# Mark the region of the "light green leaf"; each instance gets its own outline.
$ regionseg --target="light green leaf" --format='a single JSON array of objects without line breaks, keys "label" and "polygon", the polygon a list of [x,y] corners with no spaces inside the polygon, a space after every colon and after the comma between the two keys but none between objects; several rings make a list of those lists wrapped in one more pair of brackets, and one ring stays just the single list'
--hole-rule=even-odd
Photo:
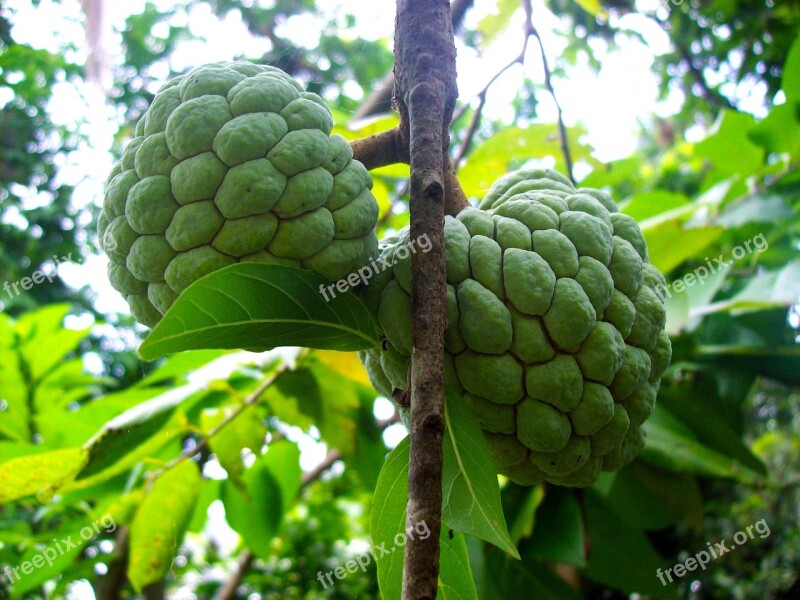
[{"label": "light green leaf", "polygon": [[482,18],[478,23],[475,28],[482,36],[479,43],[479,48],[484,49],[491,45],[508,27],[515,12],[521,8],[520,2],[514,0],[498,0],[496,10]]},{"label": "light green leaf", "polygon": [[657,406],[654,415],[647,421],[647,442],[641,454],[642,458],[658,466],[681,472],[689,472],[716,477],[737,479],[745,483],[752,483],[758,479],[759,475],[729,456],[705,446],[687,426],[661,406]]},{"label": "light green leaf", "polygon": [[202,481],[196,463],[189,461],[183,461],[159,477],[146,495],[130,526],[129,562],[127,572],[129,580],[136,591],[140,592],[148,585],[162,580],[169,569],[192,516]]},{"label": "light green leaf", "polygon": [[690,203],[690,199],[682,194],[664,190],[654,190],[647,192],[639,193],[633,196],[630,200],[620,207],[620,211],[632,217],[638,221],[653,217],[662,213],[684,207]]},{"label": "light green leaf", "polygon": [[588,13],[595,17],[605,15],[605,11],[602,7],[600,0],[576,0],[577,4],[582,8]]},{"label": "light green leaf", "polygon": [[794,41],[788,54],[783,68],[782,77],[782,88],[788,99],[796,101],[800,101],[800,34]]},{"label": "light green leaf", "polygon": [[[372,503],[370,518],[370,535],[373,546],[391,545],[395,535],[405,530],[410,440],[407,435],[392,451],[387,458],[379,476]],[[401,600],[402,592],[403,552],[390,552],[385,555],[377,551],[376,562],[379,587],[383,600]]]},{"label": "light green leaf", "polygon": [[223,484],[221,497],[225,508],[226,519],[229,524],[243,539],[248,548],[261,558],[267,560],[271,553],[272,539],[278,532],[283,515],[283,503],[281,486],[264,460],[259,459],[246,471],[240,483],[230,479]]},{"label": "light green leaf", "polygon": [[[786,153],[796,158],[800,152],[800,125],[798,121],[797,104],[800,100],[800,94],[793,99],[789,99],[783,104],[772,107],[767,117],[754,127],[750,134],[750,138],[769,153]],[[800,78],[800,73],[796,76]]]},{"label": "light green leaf", "polygon": [[184,350],[207,348],[234,348],[262,351],[281,346],[298,346],[345,351],[365,349],[379,344],[374,321],[365,305],[352,293],[339,294],[326,302],[319,290],[330,284],[312,271],[287,266],[250,263],[237,263],[203,277],[186,289],[141,346],[138,353],[146,360]]},{"label": "light green leaf", "polygon": [[[704,251],[721,236],[725,229],[716,227],[701,227],[689,229],[685,229],[676,221],[667,221],[652,225],[645,221],[640,224],[647,244],[650,262],[664,273],[668,273],[686,260],[695,257],[704,257]],[[676,243],[676,239],[680,239],[680,244]]]},{"label": "light green leaf", "polygon": [[755,120],[753,116],[746,113],[723,110],[720,114],[710,136],[694,146],[696,155],[708,159],[714,167],[707,177],[707,181],[715,183],[729,176],[745,177],[753,173],[763,164],[764,150],[752,142],[748,136],[750,131],[755,125]]},{"label": "light green leaf", "polygon": [[[251,405],[245,408],[219,431],[209,439],[209,447],[216,456],[222,466],[232,478],[237,478],[244,472],[245,468],[242,458],[242,451],[246,448],[259,455],[266,438],[266,425],[264,421],[264,405]],[[241,406],[237,404],[231,404],[218,408],[206,408],[201,414],[200,424],[201,428],[206,435],[223,422],[231,417]]]},{"label": "light green leaf", "polygon": [[46,306],[33,312],[24,314],[17,322],[16,329],[21,340],[20,351],[30,370],[30,377],[32,381],[37,381],[62,361],[66,354],[76,349],[78,345],[86,336],[88,329],[78,330],[65,329],[62,324],[64,318],[71,309],[69,304],[56,304]]},{"label": "light green leaf", "polygon": [[[401,600],[404,553],[403,546],[395,543],[395,536],[405,534],[410,438],[406,436],[387,458],[378,480],[373,499],[370,517],[370,535],[375,551],[379,587],[383,600]],[[443,525],[440,537],[440,568],[437,598],[448,600],[478,600],[475,589],[464,539],[460,533],[452,531]],[[425,535],[427,525],[423,530],[413,529],[414,535]]]},{"label": "light green leaf", "polygon": [[67,482],[73,479],[81,469],[87,460],[86,453],[82,448],[70,448],[12,458],[0,464],[0,504],[35,494],[50,494]]},{"label": "light green leaf", "polygon": [[446,397],[446,428],[443,444],[443,478],[442,487],[443,499],[442,518],[448,527],[484,539],[519,559],[519,554],[509,535],[502,509],[497,475],[483,434],[473,417],[455,395],[448,393]]},{"label": "light green leaf", "polygon": [[267,466],[280,487],[282,500],[283,512],[288,512],[297,500],[297,496],[301,486],[302,472],[300,465],[300,451],[297,445],[286,440],[269,443],[266,455],[258,459]]},{"label": "light green leaf", "polygon": [[698,316],[727,310],[733,314],[738,314],[793,305],[800,299],[800,259],[795,259],[779,270],[759,274],[752,277],[745,287],[731,298],[712,304],[694,309],[691,315]]},{"label": "light green leaf", "polygon": [[[489,139],[469,154],[466,165],[459,170],[458,177],[466,196],[482,198],[499,176],[531,159],[553,157],[557,160],[556,168],[561,170],[561,147],[557,124],[535,124],[523,128],[514,126],[503,128]],[[568,128],[567,136],[573,160],[583,159],[592,162],[589,146],[580,143],[580,137],[586,134],[581,127]]]}]

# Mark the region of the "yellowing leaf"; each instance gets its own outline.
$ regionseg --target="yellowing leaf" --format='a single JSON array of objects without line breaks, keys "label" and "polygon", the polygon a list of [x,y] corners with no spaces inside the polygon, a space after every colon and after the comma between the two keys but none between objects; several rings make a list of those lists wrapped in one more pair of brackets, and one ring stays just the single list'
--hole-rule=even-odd
[{"label": "yellowing leaf", "polygon": [[315,354],[319,361],[334,371],[356,382],[367,386],[371,386],[367,373],[356,353],[352,352],[318,351]]},{"label": "yellowing leaf", "polygon": [[576,0],[577,4],[582,8],[588,13],[594,16],[601,16],[605,17],[606,13],[601,4],[600,0]]},{"label": "yellowing leaf", "polygon": [[159,477],[145,497],[130,526],[130,556],[127,573],[132,586],[138,592],[148,585],[161,580],[169,569],[193,512],[200,489],[201,480],[196,464],[185,460]]},{"label": "yellowing leaf", "polygon": [[0,465],[0,503],[6,502],[42,492],[51,492],[75,477],[87,460],[86,453],[82,448],[72,448],[13,458]]}]

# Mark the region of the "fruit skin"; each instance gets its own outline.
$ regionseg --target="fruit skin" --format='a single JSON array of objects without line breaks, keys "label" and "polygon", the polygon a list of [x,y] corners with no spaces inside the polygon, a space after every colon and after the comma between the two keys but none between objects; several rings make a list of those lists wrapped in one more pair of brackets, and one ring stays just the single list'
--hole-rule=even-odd
[{"label": "fruit skin", "polygon": [[[496,182],[478,208],[466,208],[458,216],[445,218],[445,245],[447,272],[448,323],[445,335],[445,379],[469,407],[484,432],[498,472],[525,486],[543,481],[570,486],[591,485],[601,470],[616,470],[634,458],[644,444],[646,419],[652,414],[661,377],[671,358],[670,340],[664,331],[665,311],[656,289],[664,279],[648,261],[644,239],[636,222],[620,212],[605,191],[574,188],[570,181],[554,171],[528,169],[507,174]],[[358,293],[374,313],[385,336],[385,350],[366,350],[359,354],[376,389],[390,398],[394,388],[405,389],[411,346],[410,272],[407,261],[398,261]],[[381,255],[391,264],[398,249],[411,243],[407,229],[381,241]]]},{"label": "fruit skin", "polygon": [[368,170],[354,158],[349,143],[339,135],[331,135],[332,117],[324,101],[277,68],[244,62],[225,62],[201,66],[165,84],[157,93],[105,185],[103,210],[98,218],[99,243],[110,258],[109,277],[113,286],[126,298],[137,321],[152,328],[186,287],[205,274],[240,261],[276,263],[310,269],[333,282],[369,263],[379,250],[375,230],[378,208]]}]

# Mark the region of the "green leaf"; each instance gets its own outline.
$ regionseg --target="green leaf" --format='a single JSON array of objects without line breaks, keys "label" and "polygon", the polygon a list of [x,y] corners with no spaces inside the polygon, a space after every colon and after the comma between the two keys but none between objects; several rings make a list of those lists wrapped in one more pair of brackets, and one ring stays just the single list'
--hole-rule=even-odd
[{"label": "green leaf", "polygon": [[[402,600],[403,545],[396,544],[395,537],[401,534],[406,535],[406,506],[408,491],[408,472],[410,439],[407,435],[389,455],[379,477],[373,498],[370,517],[370,535],[374,547],[380,592],[383,600]],[[477,598],[464,539],[460,533],[454,532],[443,525],[440,537],[440,568],[437,597],[446,600],[472,600]],[[430,531],[425,524],[425,529],[414,528],[410,533],[421,536]]]},{"label": "green leaf", "polygon": [[[152,438],[161,431],[172,421],[177,406],[187,398],[194,389],[189,386],[185,386],[146,401],[122,413],[104,425],[99,432],[83,446],[88,452],[88,462],[77,478],[79,480],[91,477],[107,469],[123,459],[130,457],[134,450]],[[173,426],[169,439],[178,433]],[[169,440],[165,439],[161,445]]]},{"label": "green leaf", "polygon": [[[263,405],[252,405],[245,408],[218,432],[209,439],[209,447],[216,456],[221,465],[232,478],[236,479],[244,472],[245,468],[242,458],[242,451],[249,448],[253,453],[259,454],[266,438],[267,431]],[[206,435],[221,423],[230,418],[241,406],[237,404],[230,404],[219,408],[207,408],[201,412],[200,426]]]},{"label": "green leaf", "polygon": [[722,110],[714,126],[712,135],[695,145],[695,155],[706,158],[712,163],[714,167],[707,177],[707,181],[715,183],[729,176],[735,176],[744,177],[755,172],[763,164],[764,150],[752,142],[748,136],[749,132],[755,125],[755,119],[751,114]]},{"label": "green leaf", "polygon": [[309,362],[307,366],[283,373],[265,393],[264,398],[276,416],[290,424],[306,429],[313,424],[319,429],[324,440],[330,445],[337,448],[346,456],[352,456],[356,448],[357,424],[360,402],[356,386],[353,382],[320,363]]},{"label": "green leaf", "polygon": [[[72,526],[71,530],[60,532],[56,538],[57,543],[49,540],[45,541],[45,549],[38,545],[31,546],[23,555],[17,564],[21,566],[28,562],[34,566],[34,570],[27,575],[22,571],[17,571],[20,577],[19,581],[14,582],[11,598],[22,598],[29,592],[36,590],[49,580],[56,579],[62,574],[85,549],[80,534],[81,527]],[[41,563],[42,559],[49,560],[39,567],[33,563],[34,559]],[[62,546],[61,541],[69,539],[75,547],[69,547],[65,542]],[[52,532],[47,532],[51,539],[53,538]],[[63,552],[56,551],[63,548]]]},{"label": "green leaf", "polygon": [[659,555],[643,533],[631,527],[625,518],[618,517],[614,512],[597,493],[590,489],[585,494],[585,507],[589,538],[593,543],[585,574],[594,581],[612,587],[627,593],[636,593],[658,598],[676,598],[676,589],[673,583],[662,587],[657,576],[657,569],[667,569],[672,563]]},{"label": "green leaf", "polygon": [[169,569],[194,511],[202,481],[196,463],[189,461],[183,461],[160,476],[146,495],[130,526],[129,562],[127,572],[129,580],[136,591],[140,592],[148,585],[162,580]]},{"label": "green leaf", "polygon": [[[397,533],[405,530],[410,440],[408,435],[394,448],[387,458],[379,476],[372,503],[370,517],[370,536],[374,547],[391,541]],[[401,600],[402,592],[403,552],[389,552],[386,556],[379,552],[376,561],[379,587],[383,600]]]},{"label": "green leaf", "polygon": [[620,206],[620,211],[630,216],[639,221],[670,211],[686,206],[690,203],[690,199],[682,194],[661,189],[635,194],[631,200]]},{"label": "green leaf", "polygon": [[442,600],[478,600],[477,593],[471,571],[469,558],[463,534],[443,527],[440,537],[440,568],[438,582],[438,590],[437,599]]},{"label": "green leaf", "polygon": [[61,486],[75,477],[87,460],[86,453],[82,448],[69,448],[36,454],[21,456],[0,463],[0,504],[35,494],[51,493]]},{"label": "green leaf", "polygon": [[695,354],[699,357],[707,360],[712,359],[720,365],[729,369],[733,369],[740,373],[753,373],[776,379],[791,385],[800,385],[800,349],[796,346],[782,346],[775,348],[759,345],[743,345],[700,345],[695,350]]},{"label": "green leaf", "polygon": [[519,559],[519,554],[509,535],[501,505],[498,478],[482,431],[463,403],[454,395],[447,392],[445,411],[447,425],[443,442],[443,476],[442,489],[443,497],[442,518],[448,527],[484,539]]},{"label": "green leaf", "polygon": [[272,553],[271,546],[272,539],[278,532],[283,515],[283,502],[281,485],[273,474],[267,463],[260,458],[245,472],[241,483],[229,479],[223,484],[221,497],[225,508],[226,519],[231,527],[242,537],[246,545],[260,558],[267,560]]},{"label": "green leaf", "polygon": [[532,537],[524,541],[520,550],[523,557],[542,558],[558,563],[570,564],[579,567],[584,567],[586,563],[585,550],[585,536],[581,508],[572,489],[547,485],[544,500],[536,511],[536,521]]},{"label": "green leaf", "polygon": [[302,472],[300,465],[300,451],[297,445],[286,440],[269,443],[267,454],[258,459],[267,466],[280,487],[281,493],[283,512],[288,512],[295,503],[301,486]]},{"label": "green leaf", "polygon": [[525,538],[532,535],[535,528],[537,508],[544,499],[544,494],[545,486],[538,485],[525,490],[524,494],[521,500],[516,503],[519,507],[517,514],[511,517],[510,536],[515,545]]},{"label": "green leaf", "polygon": [[660,405],[693,431],[698,440],[707,446],[722,453],[763,477],[768,477],[767,468],[741,440],[740,435],[730,427],[719,413],[718,409],[720,399],[705,393],[700,393],[695,389],[677,391],[669,387],[661,391],[659,398]]},{"label": "green leaf", "polygon": [[370,490],[374,490],[382,467],[387,450],[383,440],[382,431],[376,422],[373,411],[373,407],[376,393],[369,389],[359,389],[359,398],[361,402],[356,427],[356,445],[353,455],[345,460],[357,472],[364,488]]},{"label": "green leaf", "polygon": [[767,117],[751,130],[750,137],[754,142],[770,153],[786,153],[794,157],[800,155],[800,122],[798,122],[798,109],[797,104],[800,100],[800,96],[788,100],[783,104],[772,107]]},{"label": "green leaf", "polygon": [[281,346],[298,346],[345,351],[366,349],[379,343],[374,321],[365,305],[352,293],[338,294],[327,302],[320,291],[330,283],[311,271],[287,266],[250,263],[237,263],[203,277],[186,289],[141,346],[139,352],[143,359],[148,360],[180,351],[206,348],[241,349],[262,351]]},{"label": "green leaf", "polygon": [[[668,273],[686,260],[698,256],[703,257],[705,249],[715,242],[724,232],[723,228],[713,227],[683,228],[680,223],[674,220],[670,220],[651,225],[648,221],[641,222],[641,226],[647,245],[650,262],[664,273]],[[675,239],[681,239],[680,245],[675,243]]]},{"label": "green leaf", "polygon": [[610,491],[605,495],[607,504],[619,518],[624,520],[633,528],[644,530],[659,530],[678,523],[685,523],[700,531],[703,523],[703,501],[697,480],[693,475],[680,473],[658,468],[644,461],[635,461],[617,473]]},{"label": "green leaf", "polygon": [[497,4],[496,11],[487,15],[480,20],[474,29],[482,35],[478,47],[484,49],[491,45],[508,27],[513,16],[521,7],[520,3],[515,0],[498,0]]},{"label": "green leaf", "polygon": [[783,68],[782,77],[782,88],[788,99],[796,101],[800,101],[800,34],[794,41],[788,54]]},{"label": "green leaf", "polygon": [[487,547],[485,551],[485,569],[487,574],[480,596],[482,600],[505,600],[521,598],[529,598],[537,600],[578,600],[582,597],[561,578],[535,559],[516,560],[492,547]]},{"label": "green leaf", "polygon": [[737,479],[745,483],[753,483],[759,479],[759,475],[729,456],[709,448],[699,441],[693,432],[678,419],[661,406],[657,406],[654,415],[647,421],[647,442],[641,454],[642,458],[658,466],[680,472],[689,472],[716,477]]}]

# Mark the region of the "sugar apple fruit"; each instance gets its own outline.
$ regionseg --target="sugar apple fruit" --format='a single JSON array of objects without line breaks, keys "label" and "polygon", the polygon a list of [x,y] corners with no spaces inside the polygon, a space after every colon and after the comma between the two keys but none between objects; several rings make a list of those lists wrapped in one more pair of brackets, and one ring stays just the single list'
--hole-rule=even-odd
[{"label": "sugar apple fruit", "polygon": [[153,327],[185,288],[202,276],[240,260],[308,267],[332,282],[355,270],[376,254],[379,245],[374,231],[379,209],[371,192],[372,180],[364,166],[354,159],[349,143],[339,135],[331,135],[332,117],[324,101],[277,68],[242,62],[227,62],[201,66],[164,84],[136,126],[134,136],[107,180],[103,209],[98,219],[99,240],[110,259],[108,274],[113,287],[125,296],[137,321]]},{"label": "sugar apple fruit", "polygon": [[[666,281],[649,262],[643,234],[634,219],[620,212],[607,193],[592,189],[576,189],[569,180],[551,170],[520,170],[499,178],[477,208],[468,208],[444,221],[448,304],[445,371],[446,385],[457,392],[471,410],[483,430],[498,471],[524,486],[546,480],[561,485],[584,486],[593,482],[601,470],[615,470],[631,460],[645,444],[644,421],[652,414],[660,379],[671,357],[670,340],[664,331],[665,312],[659,292]],[[394,389],[405,389],[411,349],[410,255],[416,250],[407,229],[381,243],[381,264],[393,264],[360,290],[362,297],[376,316],[385,338],[383,351],[373,349],[359,354],[376,389],[389,397]]]}]

